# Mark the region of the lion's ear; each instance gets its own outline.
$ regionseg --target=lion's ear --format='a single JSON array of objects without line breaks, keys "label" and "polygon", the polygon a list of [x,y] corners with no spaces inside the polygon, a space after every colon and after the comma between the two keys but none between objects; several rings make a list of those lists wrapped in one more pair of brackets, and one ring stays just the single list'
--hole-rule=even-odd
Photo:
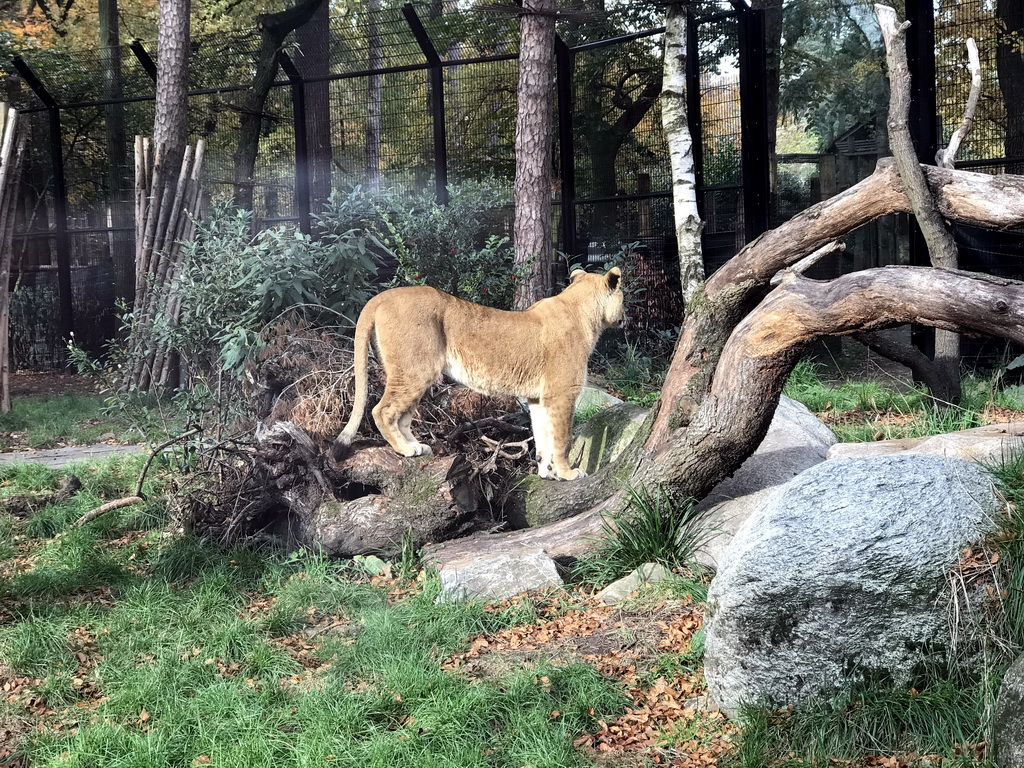
[{"label": "lion's ear", "polygon": [[614,267],[606,273],[606,276],[609,290],[613,291],[617,289],[621,278],[621,269],[618,267]]},{"label": "lion's ear", "polygon": [[574,282],[581,277],[588,273],[581,267],[576,267],[570,272],[569,279],[570,284]]}]

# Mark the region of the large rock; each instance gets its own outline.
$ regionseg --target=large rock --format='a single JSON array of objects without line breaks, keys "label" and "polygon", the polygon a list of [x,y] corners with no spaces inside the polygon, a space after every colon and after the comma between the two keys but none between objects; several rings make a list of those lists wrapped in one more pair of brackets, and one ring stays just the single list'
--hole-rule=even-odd
[{"label": "large rock", "polygon": [[875,456],[905,453],[930,454],[989,464],[997,463],[1019,455],[1024,448],[1024,421],[1002,424],[994,424],[941,435],[857,443],[839,443],[829,450],[827,458]]},{"label": "large rock", "polygon": [[629,445],[642,427],[648,414],[648,409],[631,403],[620,403],[602,409],[577,428],[568,456],[570,466],[579,467],[589,474],[593,474],[601,467],[616,460]]},{"label": "large rock", "polygon": [[698,510],[707,513],[706,526],[710,536],[696,559],[704,565],[714,568],[720,567],[728,545],[742,524],[773,490],[809,468],[825,460],[828,450],[838,440],[833,432],[802,404],[783,395],[764,440],[757,449],[732,476],[716,486],[698,506]]},{"label": "large rock", "polygon": [[443,598],[456,599],[498,601],[529,590],[561,586],[563,582],[551,557],[540,548],[522,554],[472,557],[446,562],[439,571]]},{"label": "large rock", "polygon": [[996,759],[1000,768],[1024,768],[1024,656],[1020,656],[1008,669],[1002,683],[997,700],[994,733]]},{"label": "large rock", "polygon": [[984,537],[993,524],[996,506],[991,478],[983,468],[963,461],[924,454],[837,460],[815,466],[776,491],[739,529],[710,588],[707,605],[705,670],[711,694],[731,717],[736,715],[741,701],[761,701],[776,705],[797,704],[820,693],[827,693],[866,678],[890,680],[896,686],[907,684],[928,649],[938,653],[950,643],[946,577],[963,547]]}]

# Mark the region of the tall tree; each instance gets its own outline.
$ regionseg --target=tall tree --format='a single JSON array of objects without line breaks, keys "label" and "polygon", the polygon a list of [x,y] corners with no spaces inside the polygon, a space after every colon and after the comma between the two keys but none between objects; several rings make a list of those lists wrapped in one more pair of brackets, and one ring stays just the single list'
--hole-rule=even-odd
[{"label": "tall tree", "polygon": [[528,277],[516,287],[515,306],[521,309],[551,293],[552,234],[552,176],[551,159],[553,128],[555,37],[555,0],[527,0],[523,5],[520,26],[519,78],[517,90],[518,106],[515,140],[516,169],[515,184],[514,249],[517,269],[528,270]]},{"label": "tall tree", "polygon": [[153,138],[158,160],[164,168],[180,168],[183,151],[188,139],[187,100],[189,64],[191,1],[187,0],[160,0],[157,49],[158,60]]},{"label": "tall tree", "polygon": [[664,84],[662,95],[662,121],[669,149],[673,184],[673,206],[678,249],[680,276],[684,300],[688,303],[704,280],[704,272],[701,234],[703,227],[697,208],[696,182],[693,152],[687,112],[685,72],[687,55],[695,54],[686,50],[687,42],[686,28],[688,7],[680,3],[674,3],[667,7],[665,23]]}]

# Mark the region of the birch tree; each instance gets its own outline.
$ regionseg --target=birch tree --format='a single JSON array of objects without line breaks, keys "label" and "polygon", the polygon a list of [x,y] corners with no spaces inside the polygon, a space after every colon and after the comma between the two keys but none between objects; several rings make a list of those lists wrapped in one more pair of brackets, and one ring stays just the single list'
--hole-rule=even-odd
[{"label": "birch tree", "polygon": [[704,273],[701,237],[703,225],[698,213],[692,139],[689,130],[686,97],[686,35],[687,7],[681,3],[674,3],[667,8],[665,23],[666,27],[662,103],[662,123],[668,145],[672,172],[673,209],[678,247],[680,277],[684,300],[687,304],[704,281]]}]

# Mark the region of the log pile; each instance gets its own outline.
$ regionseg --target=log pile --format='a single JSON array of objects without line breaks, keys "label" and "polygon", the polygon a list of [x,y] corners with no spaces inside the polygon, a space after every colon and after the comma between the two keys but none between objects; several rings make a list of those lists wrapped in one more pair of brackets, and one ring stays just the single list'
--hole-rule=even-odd
[{"label": "log pile", "polygon": [[136,274],[134,316],[129,349],[129,377],[126,383],[128,389],[145,391],[167,385],[173,372],[174,361],[169,330],[176,326],[181,311],[181,298],[174,292],[174,285],[181,268],[183,255],[182,243],[191,240],[194,235],[194,218],[201,200],[200,177],[204,153],[204,142],[199,141],[195,148],[186,146],[180,168],[165,167],[161,153],[155,149],[149,139],[137,135],[135,145],[135,170]]},{"label": "log pile", "polygon": [[[515,493],[515,482],[531,467],[528,418],[514,398],[490,398],[454,385],[439,384],[421,401],[420,416],[414,426],[421,440],[433,446],[436,455],[417,459],[402,459],[380,440],[368,439],[349,459],[338,466],[327,461],[328,448],[350,412],[353,391],[351,339],[309,325],[300,319],[286,317],[264,334],[262,351],[246,373],[255,384],[241,395],[252,406],[258,422],[238,430],[232,437],[200,445],[176,500],[178,525],[224,543],[270,539],[311,547],[339,557],[370,551],[395,553],[409,534],[416,545],[507,525],[505,511]],[[373,369],[370,378],[370,401],[376,401],[382,391],[380,370]],[[377,435],[368,412],[362,434]]]},{"label": "log pile", "polygon": [[27,137],[27,132],[22,128],[17,111],[0,102],[0,202],[0,412],[7,413],[11,408],[9,373],[9,284],[13,250],[14,210],[16,194]]}]

